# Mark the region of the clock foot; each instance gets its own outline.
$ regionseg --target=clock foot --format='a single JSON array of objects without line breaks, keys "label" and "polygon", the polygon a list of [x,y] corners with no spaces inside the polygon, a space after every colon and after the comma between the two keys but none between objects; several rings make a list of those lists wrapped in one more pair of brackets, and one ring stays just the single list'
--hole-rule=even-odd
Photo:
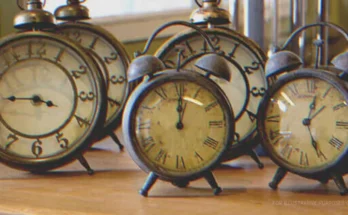
[{"label": "clock foot", "polygon": [[94,171],[90,166],[87,161],[83,156],[84,155],[79,155],[81,156],[77,156],[79,157],[77,158],[81,164],[87,171],[89,175],[93,175],[94,173]]},{"label": "clock foot", "polygon": [[259,169],[263,169],[264,167],[264,165],[260,160],[258,156],[254,150],[252,149],[251,148],[248,152],[248,153],[251,157],[258,165]]},{"label": "clock foot", "polygon": [[110,131],[109,134],[112,139],[118,146],[121,152],[122,150],[123,152],[124,147],[121,143],[118,138],[114,133],[113,131]]},{"label": "clock foot", "polygon": [[327,184],[329,181],[329,179],[323,179],[319,180],[321,184]]},{"label": "clock foot", "polygon": [[269,187],[273,189],[274,190],[276,190],[277,189],[279,184],[283,178],[284,178],[287,173],[288,172],[284,169],[280,168],[279,167],[275,174],[272,181],[269,183]]},{"label": "clock foot", "polygon": [[337,174],[332,174],[332,177],[338,188],[340,192],[340,196],[341,194],[342,196],[347,194],[348,192],[348,190],[345,184],[345,182],[342,176]]},{"label": "clock foot", "polygon": [[221,193],[222,191],[221,187],[219,187],[214,176],[213,177],[212,171],[211,173],[210,171],[206,173],[204,177],[207,181],[213,190],[214,195],[217,195]]},{"label": "clock foot", "polygon": [[154,172],[150,172],[142,188],[139,192],[142,196],[146,197],[148,196],[148,192],[154,184],[158,178],[158,177]]},{"label": "clock foot", "polygon": [[181,188],[185,188],[189,185],[189,181],[173,181],[172,183],[173,185],[178,187]]}]

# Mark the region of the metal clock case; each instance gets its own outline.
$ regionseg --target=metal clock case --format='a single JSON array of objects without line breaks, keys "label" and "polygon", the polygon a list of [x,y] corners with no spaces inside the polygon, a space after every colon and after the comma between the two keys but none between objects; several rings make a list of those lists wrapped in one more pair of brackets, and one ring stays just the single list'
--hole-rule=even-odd
[{"label": "metal clock case", "polygon": [[108,103],[107,112],[107,118],[105,122],[105,127],[102,131],[99,138],[101,139],[108,135],[118,144],[121,150],[124,148],[114,133],[114,131],[121,123],[123,109],[129,93],[132,89],[127,80],[127,75],[126,73],[129,65],[130,59],[121,43],[111,34],[104,29],[98,26],[83,22],[79,22],[79,20],[89,19],[89,13],[88,9],[80,4],[85,1],[75,0],[68,0],[67,5],[57,8],[55,12],[56,19],[66,21],[64,23],[57,25],[56,31],[63,34],[81,45],[89,51],[97,62],[105,80],[107,88],[107,99]]},{"label": "metal clock case", "polygon": [[[0,41],[0,89],[2,98],[0,116],[0,158],[6,165],[16,168],[36,172],[41,172],[53,169],[78,159],[85,168],[91,173],[93,172],[82,155],[92,142],[94,134],[100,131],[106,116],[103,111],[106,105],[105,99],[106,89],[104,84],[95,64],[82,48],[61,36],[41,31],[25,31],[6,37]],[[15,18],[15,27],[23,30],[32,29],[40,29],[54,26],[54,20],[53,15],[43,11],[41,2],[37,0],[29,0],[27,4],[28,9],[20,12]]]},{"label": "metal clock case", "polygon": [[179,68],[173,69],[165,69],[164,63],[154,56],[144,55],[151,42],[160,31],[172,25],[182,25],[194,28],[204,37],[213,51],[213,47],[206,34],[198,28],[185,22],[178,21],[169,23],[159,28],[149,40],[144,52],[131,63],[128,74],[129,81],[138,81],[141,77],[143,80],[132,93],[126,105],[123,117],[123,130],[127,150],[140,168],[149,173],[147,180],[140,192],[142,196],[147,196],[150,189],[157,179],[169,181],[180,187],[186,187],[190,181],[204,177],[214,190],[214,194],[218,195],[221,191],[211,171],[220,161],[233,137],[234,127],[234,118],[231,106],[226,96],[219,86],[208,77],[215,76],[229,80],[231,76],[225,59],[212,52],[196,62],[196,66],[207,72],[205,76],[195,71],[191,71]]},{"label": "metal clock case", "polygon": [[[204,0],[202,6],[196,1],[200,8],[194,11],[191,16],[191,21],[201,28],[211,39],[215,49],[221,53],[228,62],[233,78],[230,82],[219,79],[214,79],[224,91],[228,97],[235,113],[236,123],[236,131],[234,139],[231,143],[229,153],[225,154],[224,161],[229,160],[240,156],[244,154],[249,154],[258,164],[261,169],[263,166],[256,154],[252,149],[259,143],[256,126],[256,116],[258,107],[262,97],[268,87],[264,72],[264,66],[266,59],[264,52],[252,41],[248,38],[222,25],[230,23],[229,13],[222,9],[218,8],[219,1],[206,1]],[[208,52],[207,45],[197,32],[189,30],[177,34],[164,43],[157,51],[155,55],[161,59],[165,64],[167,68],[176,68],[177,58],[180,58],[181,68],[190,69],[194,69],[194,62]],[[180,44],[186,49],[178,56],[176,46]]]},{"label": "metal clock case", "polygon": [[[328,26],[339,31],[348,39],[348,35],[342,28],[330,23],[318,23],[302,27],[293,33],[280,51],[271,57],[266,67],[269,77],[279,76],[263,98],[258,113],[258,128],[264,147],[273,161],[280,166],[269,186],[275,190],[288,171],[307,178],[318,180],[323,183],[327,183],[330,178],[334,180],[340,191],[340,195],[345,195],[348,191],[342,176],[347,173],[348,169],[346,165],[348,161],[348,131],[348,99],[347,82],[348,57],[347,53],[340,54],[332,61],[333,67],[319,67],[317,58],[314,68],[298,68],[301,66],[293,53],[284,50],[294,36],[308,28]],[[317,47],[316,57],[321,49],[322,41],[318,40],[314,42]],[[280,61],[279,58],[288,59],[288,61]]]}]

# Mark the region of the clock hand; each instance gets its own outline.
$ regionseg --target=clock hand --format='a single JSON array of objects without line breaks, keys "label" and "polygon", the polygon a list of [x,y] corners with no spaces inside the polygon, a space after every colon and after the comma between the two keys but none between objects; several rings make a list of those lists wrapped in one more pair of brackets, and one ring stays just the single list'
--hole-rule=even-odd
[{"label": "clock hand", "polygon": [[312,112],[315,108],[316,104],[316,96],[314,96],[313,100],[309,106],[310,110],[308,116],[309,119]]},{"label": "clock hand", "polygon": [[309,125],[307,126],[311,139],[311,143],[314,148],[316,152],[318,157],[320,157],[319,153],[318,152],[318,145],[316,141],[315,141],[310,129]]},{"label": "clock hand", "polygon": [[325,107],[326,109],[326,106],[322,106],[317,112],[313,114],[313,116],[309,119],[312,119],[318,115],[318,114],[324,110]]},{"label": "clock hand", "polygon": [[40,102],[44,103],[49,107],[54,107],[52,106],[58,107],[57,105],[53,104],[53,102],[49,100],[47,101],[42,100],[39,96],[35,95],[32,97],[27,98],[19,97],[11,96],[5,99],[12,101],[13,102],[17,100],[29,100],[35,102],[33,103],[38,103]]}]

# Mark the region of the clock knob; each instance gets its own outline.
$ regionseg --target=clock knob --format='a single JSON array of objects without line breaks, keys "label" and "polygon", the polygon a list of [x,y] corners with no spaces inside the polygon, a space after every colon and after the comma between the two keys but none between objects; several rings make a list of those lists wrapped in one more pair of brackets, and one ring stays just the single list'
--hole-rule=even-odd
[{"label": "clock knob", "polygon": [[128,81],[131,82],[146,75],[150,75],[162,70],[166,68],[164,64],[161,60],[154,56],[150,55],[142,55],[133,60],[128,69]]},{"label": "clock knob", "polygon": [[41,1],[39,0],[27,0],[27,5],[26,9],[22,8],[18,3],[18,6],[23,10],[16,15],[14,19],[14,27],[18,29],[23,29],[27,30],[38,29],[51,28],[55,27],[55,19],[53,15],[49,12],[43,10],[43,5]]},{"label": "clock knob", "polygon": [[220,56],[216,54],[206,54],[200,58],[196,61],[195,66],[205,71],[209,74],[219,77],[228,81],[232,80],[231,79],[231,73],[230,68],[224,57]]},{"label": "clock knob", "polygon": [[267,77],[275,75],[282,72],[294,70],[300,67],[303,63],[302,59],[299,56],[292,52],[288,51],[284,50],[286,51],[281,51],[273,54],[269,59],[266,64],[265,70],[266,74]]},{"label": "clock knob", "polygon": [[229,24],[230,22],[230,15],[228,11],[218,7],[220,0],[203,0],[203,4],[201,4],[196,0],[196,2],[200,8],[197,9],[193,11],[190,17],[190,21],[195,24],[209,24],[216,25]]},{"label": "clock knob", "polygon": [[89,9],[81,4],[82,3],[86,1],[84,0],[67,0],[67,5],[62,6],[57,8],[54,13],[56,19],[61,20],[67,20],[72,21],[81,20],[90,19],[89,14]]}]

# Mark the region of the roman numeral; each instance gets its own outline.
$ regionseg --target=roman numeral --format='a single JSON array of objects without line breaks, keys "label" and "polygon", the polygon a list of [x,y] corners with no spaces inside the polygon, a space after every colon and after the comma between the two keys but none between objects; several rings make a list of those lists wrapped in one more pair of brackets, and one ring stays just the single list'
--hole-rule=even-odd
[{"label": "roman numeral", "polygon": [[155,93],[160,96],[163,100],[166,100],[167,99],[167,95],[165,91],[161,86],[160,88],[155,90]]},{"label": "roman numeral", "polygon": [[121,103],[115,100],[110,98],[109,96],[108,99],[107,98],[109,104],[110,104],[111,107],[117,106],[121,106]]},{"label": "roman numeral", "polygon": [[185,45],[189,51],[191,55],[194,55],[196,52],[192,47],[186,39],[185,44]]},{"label": "roman numeral", "polygon": [[154,137],[149,136],[151,137],[144,138],[142,144],[143,147],[147,153],[155,146],[155,142],[153,138]]},{"label": "roman numeral", "polygon": [[332,88],[332,86],[330,86],[325,92],[322,97],[323,99],[326,98],[327,94],[328,95]]},{"label": "roman numeral", "polygon": [[81,128],[86,127],[88,127],[90,124],[87,119],[87,118],[84,119],[76,115],[74,115],[76,120],[77,120],[78,123]]},{"label": "roman numeral", "polygon": [[288,159],[290,158],[293,150],[292,146],[291,146],[288,144],[287,143],[283,149],[282,149],[280,153],[281,153],[282,156],[287,158]]},{"label": "roman numeral", "polygon": [[219,142],[210,137],[208,137],[204,142],[205,145],[213,149],[216,149],[219,143]]},{"label": "roman numeral", "polygon": [[315,93],[315,88],[316,90],[315,85],[315,80],[311,79],[307,79],[307,89],[308,93]]},{"label": "roman numeral", "polygon": [[267,122],[274,122],[279,123],[280,121],[280,115],[272,115],[274,116],[270,116],[266,118]]},{"label": "roman numeral", "polygon": [[336,121],[336,126],[340,129],[348,129],[348,122],[338,121]]},{"label": "roman numeral", "polygon": [[296,84],[292,84],[292,86],[289,86],[287,87],[291,92],[294,96],[298,97],[299,93],[297,87],[297,85]]},{"label": "roman numeral", "polygon": [[342,150],[341,149],[344,144],[342,141],[337,138],[333,136],[330,140],[329,143],[338,150]]},{"label": "roman numeral", "polygon": [[333,108],[334,111],[341,110],[339,109],[343,108],[347,106],[344,102],[342,103],[341,103],[337,105],[336,104]]},{"label": "roman numeral", "polygon": [[155,159],[155,161],[160,162],[160,163],[164,164],[166,163],[167,153],[165,150],[161,149],[160,150],[156,156]]},{"label": "roman numeral", "polygon": [[300,160],[300,165],[308,167],[309,165],[309,163],[307,153],[305,153],[301,151]]},{"label": "roman numeral", "polygon": [[222,128],[223,126],[223,121],[209,121],[209,127],[212,128]]},{"label": "roman numeral", "polygon": [[138,124],[138,129],[150,129],[151,127],[151,121],[149,120],[145,122],[143,122]]},{"label": "roman numeral", "polygon": [[184,158],[182,156],[178,156],[177,154],[176,159],[176,168],[179,169],[186,169],[185,162],[184,163]]},{"label": "roman numeral", "polygon": [[215,102],[211,103],[205,107],[205,111],[207,112],[211,110],[218,105],[218,102],[217,101],[213,101]]},{"label": "roman numeral", "polygon": [[195,157],[199,163],[203,161],[204,161],[204,160],[200,154],[195,151]]}]

